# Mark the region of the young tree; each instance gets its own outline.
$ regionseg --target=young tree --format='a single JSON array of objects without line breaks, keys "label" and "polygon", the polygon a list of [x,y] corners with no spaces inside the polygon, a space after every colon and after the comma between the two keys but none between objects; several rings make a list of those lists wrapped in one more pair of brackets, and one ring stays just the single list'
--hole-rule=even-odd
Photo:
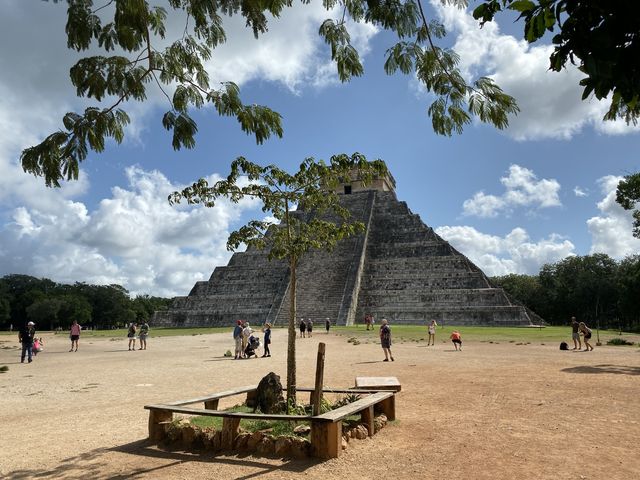
[{"label": "young tree", "polygon": [[364,156],[356,153],[350,156],[344,154],[332,156],[329,163],[308,158],[303,161],[295,174],[290,174],[273,165],[262,167],[241,157],[231,163],[231,172],[227,178],[212,185],[202,179],[180,192],[175,192],[169,196],[170,203],[175,204],[184,200],[191,204],[201,204],[207,207],[214,207],[217,200],[222,197],[236,202],[245,197],[258,198],[262,203],[262,211],[274,220],[252,220],[230,235],[227,244],[228,250],[236,250],[242,245],[269,250],[269,259],[287,259],[289,266],[289,289],[290,295],[287,360],[287,398],[289,406],[296,403],[295,319],[296,315],[296,268],[302,256],[311,249],[332,249],[340,239],[362,232],[365,226],[360,222],[349,222],[349,213],[340,203],[339,196],[333,191],[340,183],[349,182],[355,171],[363,184],[368,184],[373,178],[385,175],[386,167],[380,159],[369,163]]}]

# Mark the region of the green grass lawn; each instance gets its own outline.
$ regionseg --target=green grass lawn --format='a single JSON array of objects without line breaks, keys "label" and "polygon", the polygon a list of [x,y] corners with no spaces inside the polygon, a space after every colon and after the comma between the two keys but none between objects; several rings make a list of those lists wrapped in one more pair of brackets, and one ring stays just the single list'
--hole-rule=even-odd
[{"label": "green grass lawn", "polygon": [[[570,327],[558,327],[554,326],[542,328],[510,327],[438,326],[436,336],[436,342],[448,341],[451,333],[454,329],[458,329],[462,336],[463,341],[506,343],[504,342],[558,343],[562,341],[571,342],[571,332]],[[226,333],[232,334],[232,326],[228,327],[184,328],[151,328],[149,337],[180,336],[191,336],[207,334]],[[413,325],[391,325],[394,342],[398,343],[407,342],[427,342],[427,326]],[[374,329],[367,332],[364,325],[331,328],[331,333],[357,339],[360,343],[373,342],[378,342],[379,323]],[[616,330],[601,330],[599,334],[601,343],[605,344],[609,339],[620,338],[633,342],[637,345],[640,341],[640,334],[634,333],[620,332]],[[82,338],[126,338],[127,329],[116,330],[88,330],[82,332]],[[325,334],[324,329],[316,329],[315,334],[319,339]],[[0,336],[17,336],[17,332],[5,332],[0,332]],[[593,334],[594,343],[598,339],[595,328]],[[67,336],[68,332],[64,331],[57,334]],[[281,331],[285,327],[273,327]]]},{"label": "green grass lawn", "polygon": [[[449,326],[444,327],[438,326],[436,333],[436,342],[449,341],[449,337],[452,331],[457,329],[461,334],[463,341],[507,343],[505,342],[558,343],[562,341],[571,342],[571,327],[551,327],[539,328],[505,327]],[[391,325],[393,338],[396,343],[409,342],[426,342],[428,337],[426,326]],[[335,333],[356,339],[361,342],[378,342],[378,324],[374,330],[367,331],[364,325],[338,327],[332,329]],[[612,338],[620,338],[637,343],[640,339],[640,334],[624,333],[620,334],[617,330],[600,330],[600,342],[605,343]],[[594,329],[593,334],[593,340],[597,342],[597,335]]]}]

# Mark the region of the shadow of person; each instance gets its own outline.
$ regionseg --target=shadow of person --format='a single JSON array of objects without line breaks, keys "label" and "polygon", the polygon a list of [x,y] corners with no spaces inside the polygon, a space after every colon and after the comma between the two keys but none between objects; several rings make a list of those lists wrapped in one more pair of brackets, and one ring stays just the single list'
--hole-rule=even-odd
[{"label": "shadow of person", "polygon": [[584,374],[599,374],[606,373],[611,374],[634,375],[640,375],[640,367],[633,366],[613,365],[606,365],[583,366],[569,367],[561,370],[562,372]]}]

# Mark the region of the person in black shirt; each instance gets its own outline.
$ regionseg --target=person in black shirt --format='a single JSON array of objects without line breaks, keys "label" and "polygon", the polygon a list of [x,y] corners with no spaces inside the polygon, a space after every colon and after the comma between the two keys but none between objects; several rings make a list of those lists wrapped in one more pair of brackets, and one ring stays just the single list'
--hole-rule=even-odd
[{"label": "person in black shirt", "polygon": [[35,326],[33,322],[27,322],[20,330],[18,336],[19,340],[22,344],[21,363],[24,363],[25,359],[25,356],[28,356],[28,362],[31,363],[32,361],[32,351],[33,343],[35,335]]}]

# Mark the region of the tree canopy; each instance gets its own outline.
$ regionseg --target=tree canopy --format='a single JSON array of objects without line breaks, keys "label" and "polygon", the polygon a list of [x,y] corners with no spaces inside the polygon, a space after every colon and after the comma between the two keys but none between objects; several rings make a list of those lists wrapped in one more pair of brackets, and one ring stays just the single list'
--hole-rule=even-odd
[{"label": "tree canopy", "polygon": [[131,298],[128,291],[119,285],[92,285],[78,282],[72,285],[57,283],[49,279],[15,274],[0,278],[0,328],[5,328],[12,324],[16,327],[29,320],[34,321],[39,329],[68,328],[75,318],[81,325],[105,329],[124,325],[129,322],[147,320],[157,310],[166,308],[172,300],[158,297],[152,297],[145,295]]},{"label": "tree canopy", "polygon": [[616,202],[622,206],[626,210],[633,210],[632,214],[634,219],[633,226],[633,236],[640,239],[640,207],[637,205],[640,205],[640,173],[634,173],[626,176],[618,185],[616,192]]},{"label": "tree canopy", "polygon": [[[70,78],[78,96],[92,99],[96,103],[81,112],[68,112],[62,120],[63,128],[49,135],[39,144],[24,150],[21,159],[24,171],[43,177],[47,186],[60,186],[60,180],[78,179],[79,165],[91,151],[102,152],[108,138],[122,143],[129,120],[127,102],[145,102],[150,88],[159,87],[170,106],[162,117],[162,126],[172,133],[173,149],[194,148],[198,126],[192,116],[192,110],[211,104],[219,115],[237,118],[241,129],[261,143],[273,135],[283,136],[281,116],[265,105],[244,105],[238,87],[231,79],[212,86],[206,66],[216,47],[229,40],[223,19],[240,15],[257,39],[268,30],[270,16],[275,22],[282,12],[293,5],[292,0],[255,1],[251,0],[167,0],[160,6],[149,0],[65,0],[68,5],[66,31],[68,48],[78,51],[92,50],[99,53],[81,59],[71,68]],[[456,52],[444,46],[445,28],[437,19],[429,17],[422,0],[322,0],[329,17],[319,27],[319,34],[327,43],[340,80],[344,82],[365,73],[360,54],[351,41],[349,24],[367,23],[394,34],[397,41],[387,49],[384,69],[389,74],[400,72],[414,75],[435,98],[428,109],[434,132],[444,135],[459,133],[475,117],[500,129],[508,127],[508,115],[518,113],[516,102],[488,77],[465,79],[458,68],[459,58]],[[481,24],[494,19],[501,10],[515,10],[524,24],[523,38],[533,43],[552,31],[555,49],[550,59],[550,69],[559,71],[574,62],[586,76],[580,83],[584,86],[583,98],[611,99],[606,119],[622,118],[635,124],[640,112],[639,94],[640,90],[640,5],[635,1],[519,0],[483,0],[473,13]],[[184,30],[178,38],[167,38],[167,15],[183,18]],[[466,8],[469,0],[440,0],[444,3]]]}]

